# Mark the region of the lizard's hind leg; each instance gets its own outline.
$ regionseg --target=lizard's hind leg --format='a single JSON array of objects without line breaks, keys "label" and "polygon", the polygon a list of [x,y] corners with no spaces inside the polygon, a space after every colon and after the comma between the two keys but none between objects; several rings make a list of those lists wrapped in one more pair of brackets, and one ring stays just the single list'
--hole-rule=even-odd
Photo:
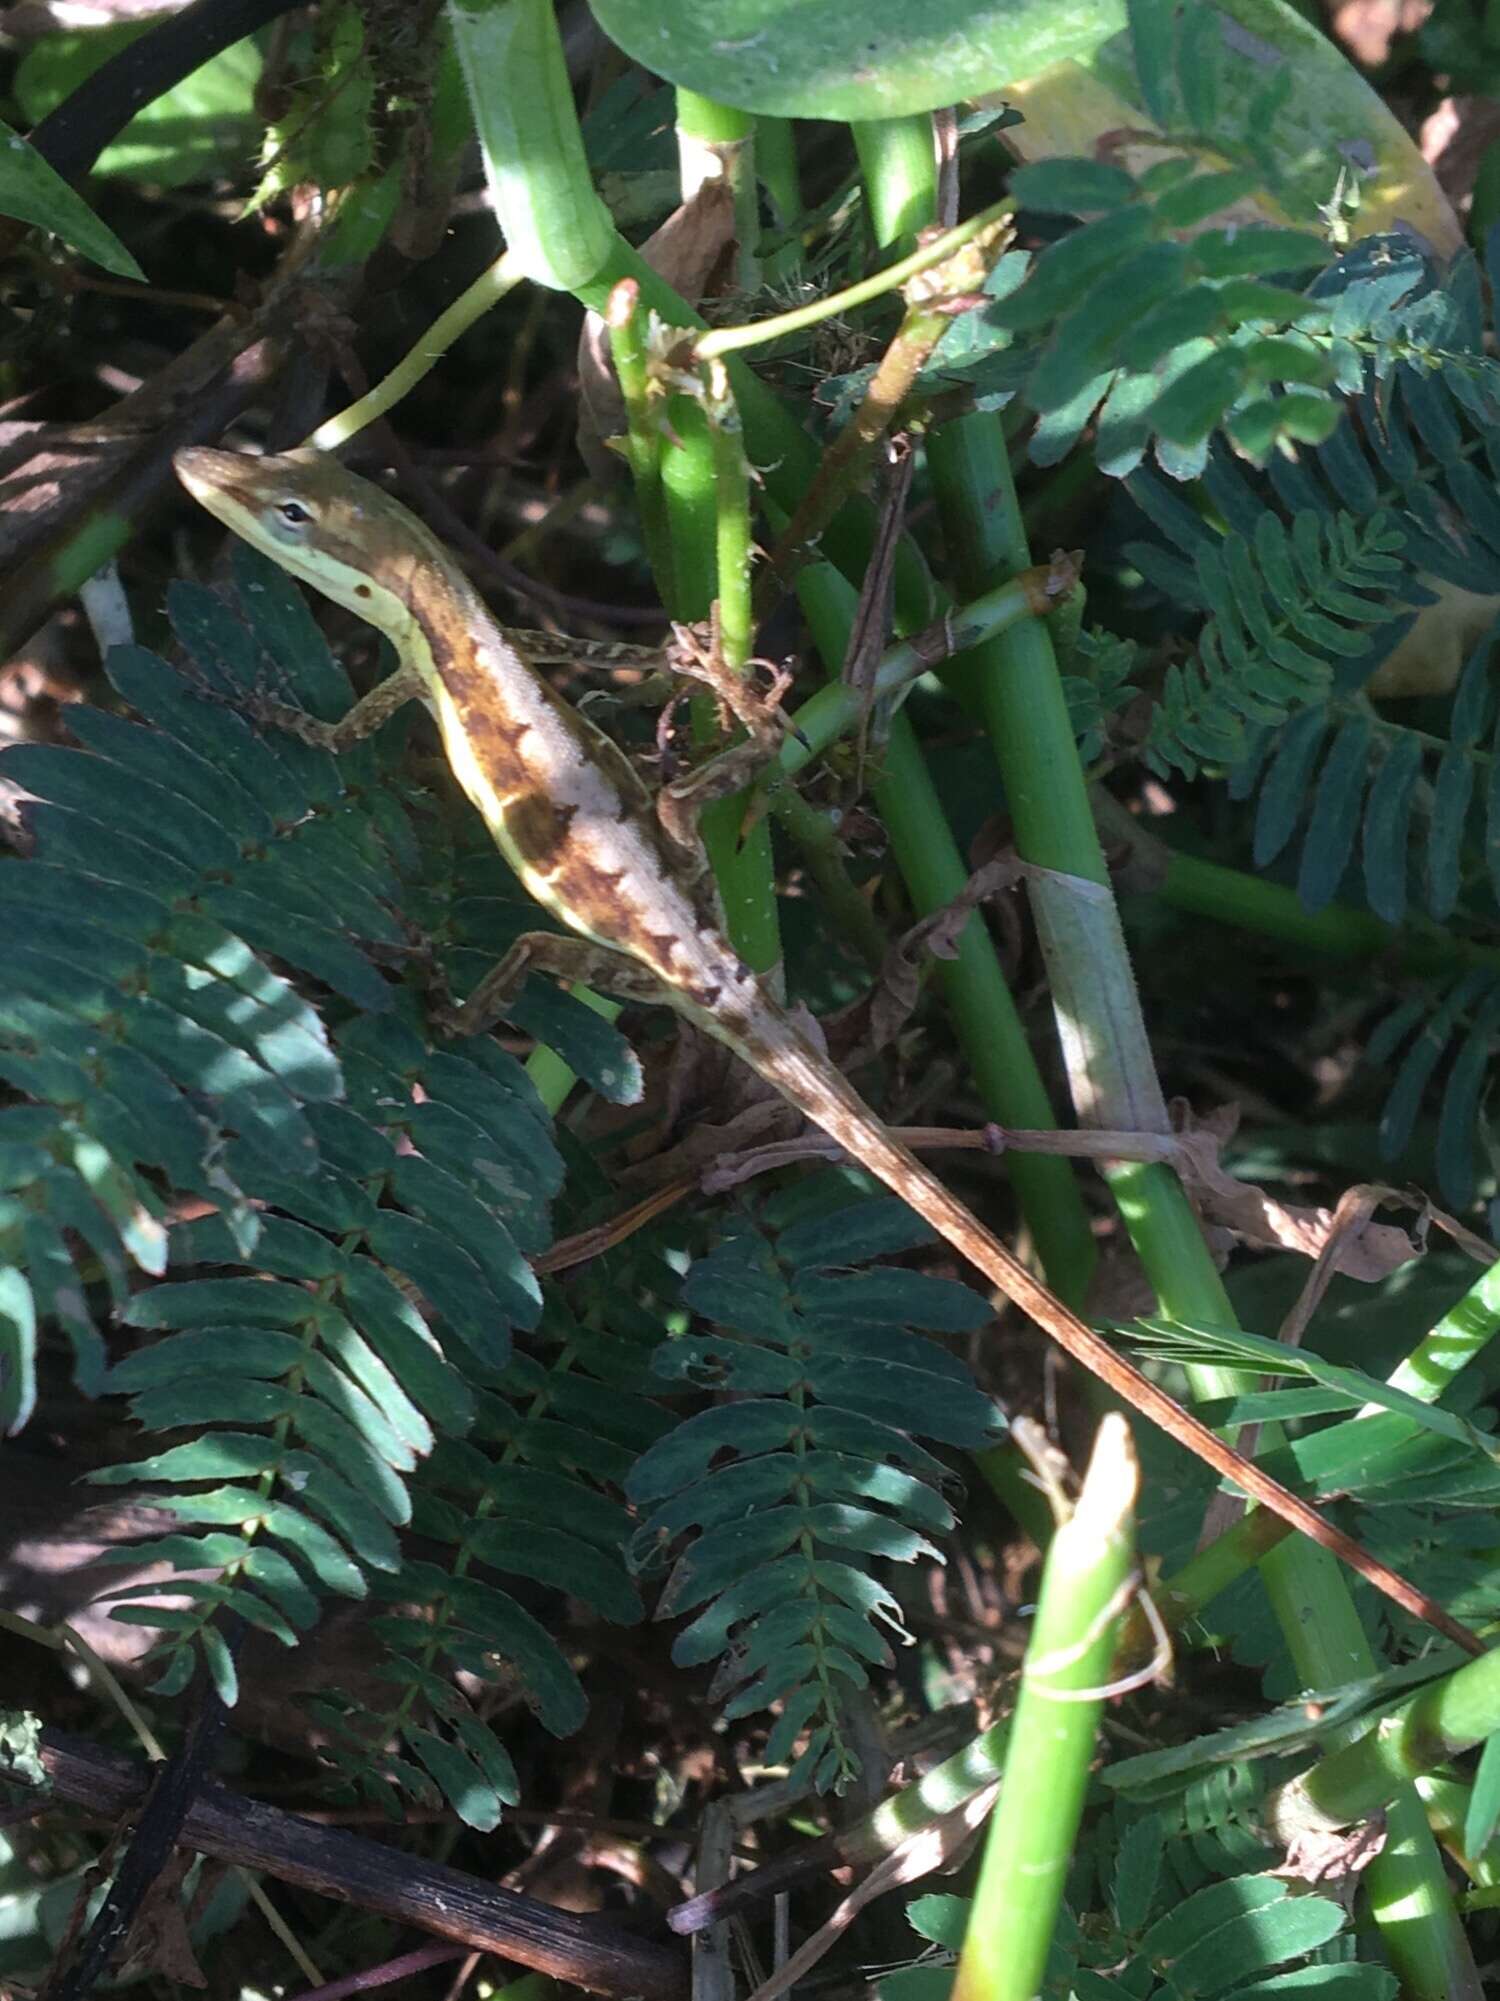
[{"label": "lizard's hind leg", "polygon": [[459,1007],[443,1006],[433,1011],[436,1024],[452,1034],[477,1034],[495,1025],[531,970],[548,973],[558,979],[604,989],[625,999],[652,1002],[670,1001],[670,994],[656,974],[624,953],[585,939],[548,932],[533,932],[520,935]]}]

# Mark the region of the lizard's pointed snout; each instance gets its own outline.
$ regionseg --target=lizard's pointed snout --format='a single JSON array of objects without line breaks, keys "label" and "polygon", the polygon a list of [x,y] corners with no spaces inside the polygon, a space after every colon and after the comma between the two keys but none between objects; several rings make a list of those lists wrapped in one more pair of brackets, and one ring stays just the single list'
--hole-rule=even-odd
[{"label": "lizard's pointed snout", "polygon": [[236,472],[241,463],[239,455],[207,447],[183,447],[173,454],[173,464],[179,480],[195,498],[202,500],[209,494],[223,491],[236,483]]}]

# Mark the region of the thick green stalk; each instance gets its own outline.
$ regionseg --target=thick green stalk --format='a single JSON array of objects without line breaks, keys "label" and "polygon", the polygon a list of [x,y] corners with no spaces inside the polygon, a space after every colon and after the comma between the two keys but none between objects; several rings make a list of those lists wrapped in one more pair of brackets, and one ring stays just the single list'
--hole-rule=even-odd
[{"label": "thick green stalk", "polygon": [[772,202],[778,222],[787,224],[800,215],[802,207],[801,185],[793,125],[789,120],[762,116],[756,122],[756,176]]},{"label": "thick green stalk", "polygon": [[[672,594],[668,607],[677,619],[696,621],[706,618],[718,590],[718,468],[711,426],[700,400],[680,394],[667,400],[662,428],[670,441],[662,456],[662,474],[672,551]],[[763,820],[743,836],[744,794],[711,802],[700,817],[700,831],[721,891],[729,934],[739,954],[759,972],[775,967],[781,956],[769,828]],[[695,734],[706,740],[716,731],[716,708],[711,697],[697,696],[693,703]]]},{"label": "thick green stalk", "polygon": [[594,188],[583,145],[552,0],[449,0],[448,12],[475,119],[491,203],[500,222],[510,258],[528,277],[552,289],[569,290],[595,276],[608,258],[615,233],[612,217]]},{"label": "thick green stalk", "polygon": [[937,212],[937,166],[931,115],[926,113],[876,121],[855,121],[850,128],[865,185],[872,238],[879,247],[890,248],[928,224]]},{"label": "thick green stalk", "polygon": [[[1013,629],[980,648],[968,690],[986,720],[1011,809],[1019,853],[1049,873],[1033,883],[1033,897],[1075,1093],[1084,1122],[1160,1129],[1160,1098],[1128,963],[1046,628],[1035,623]],[[1477,1980],[1439,1856],[1413,1791],[1395,1802],[1387,1848],[1366,1876],[1371,1905],[1387,1949],[1413,1996],[1478,1995]],[[976,414],[940,428],[929,441],[929,464],[948,536],[956,582],[965,595],[976,594],[1030,561],[1005,443],[995,419]],[[1117,1167],[1107,1176],[1136,1249],[1166,1314],[1190,1322],[1236,1322],[1179,1179],[1164,1166]],[[1305,1685],[1327,1688],[1374,1670],[1374,1662],[1337,1563],[1302,1537],[1280,1543],[1259,1566],[1283,1633]],[[1220,1394],[1237,1380],[1232,1371],[1192,1371],[1198,1394]]]},{"label": "thick green stalk", "polygon": [[756,149],[756,120],[749,114],[679,86],[676,95],[680,176],[684,199],[690,198],[703,183],[721,178],[729,184],[734,200],[737,251],[736,276],[741,291],[753,291],[760,282]]},{"label": "thick green stalk", "polygon": [[[985,1112],[1001,1124],[1052,1127],[1056,1119],[983,917],[976,911],[962,928],[955,958],[935,961],[934,976],[947,1003],[970,1076]],[[969,877],[916,739],[904,715],[897,715],[879,757],[883,773],[872,793],[914,908],[923,916],[946,907],[963,889]],[[1015,1154],[1006,1163],[1049,1283],[1065,1299],[1075,1304],[1085,1297],[1095,1258],[1093,1238],[1070,1164],[1059,1158]],[[830,676],[837,674],[846,650],[857,601],[853,587],[827,563],[807,565],[798,577],[798,597]]]},{"label": "thick green stalk", "polygon": [[1094,1746],[1135,1559],[1134,1511],[1139,1479],[1127,1424],[1117,1413],[1103,1419],[1076,1509],[1054,1534],[1043,1571],[1037,1613],[1013,1716],[1000,1798],[986,1837],[985,1851],[952,1993],[953,2001],[1032,2001],[1039,1993],[1086,1793]]},{"label": "thick green stalk", "polygon": [[1499,1647],[1434,1682],[1344,1748],[1330,1754],[1280,1792],[1275,1816],[1278,1829],[1294,1823],[1335,1829],[1365,1818],[1386,1806],[1416,1777],[1432,1771],[1500,1730],[1500,1651]]},{"label": "thick green stalk", "polygon": [[725,666],[742,673],[751,657],[753,626],[751,591],[753,536],[750,491],[751,470],[745,455],[738,415],[722,365],[709,363],[705,370],[706,386],[705,404],[714,456],[716,484],[716,564],[719,648]]},{"label": "thick green stalk", "polygon": [[1164,863],[1164,873],[1154,893],[1173,908],[1220,923],[1272,937],[1289,946],[1342,959],[1386,955],[1406,974],[1449,972],[1468,965],[1500,968],[1500,954],[1494,947],[1454,936],[1443,928],[1394,927],[1370,912],[1332,904],[1314,912],[1307,911],[1293,888],[1198,857],[1173,852],[1152,841],[1148,846]]},{"label": "thick green stalk", "polygon": [[607,318],[612,356],[626,416],[625,449],[631,471],[646,550],[658,591],[666,598],[672,588],[672,553],[662,475],[663,438],[660,427],[653,421],[644,321],[637,284],[626,279],[611,294]]},{"label": "thick green stalk", "polygon": [[[1388,1378],[1389,1385],[1426,1402],[1435,1402],[1443,1395],[1459,1372],[1478,1356],[1500,1329],[1500,1264],[1486,1269],[1467,1293],[1450,1309]],[[1361,1417],[1379,1408],[1373,1404],[1360,1413]]]}]

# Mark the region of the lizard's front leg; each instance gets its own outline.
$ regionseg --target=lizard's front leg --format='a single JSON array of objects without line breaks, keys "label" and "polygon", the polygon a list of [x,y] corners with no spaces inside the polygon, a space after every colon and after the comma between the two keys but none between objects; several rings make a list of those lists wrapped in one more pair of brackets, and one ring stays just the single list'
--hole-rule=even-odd
[{"label": "lizard's front leg", "polygon": [[774,758],[791,726],[779,704],[793,678],[786,668],[774,670],[770,687],[763,692],[753,690],[744,671],[730,668],[722,659],[715,630],[705,639],[691,627],[677,625],[666,658],[669,671],[706,684],[714,694],[726,725],[732,717],[748,732],[746,738],[715,755],[697,769],[667,783],[657,793],[657,816],[670,839],[686,853],[699,847],[698,820],[710,803],[744,790]]},{"label": "lizard's front leg", "polygon": [[260,695],[251,695],[243,705],[249,714],[263,725],[283,729],[309,745],[339,754],[376,732],[407,701],[422,698],[423,684],[415,669],[402,666],[375,686],[334,723],[326,723],[300,709]]},{"label": "lizard's front leg", "polygon": [[670,992],[653,972],[624,953],[580,938],[549,932],[532,932],[520,935],[460,1006],[438,1009],[434,1018],[448,1032],[465,1035],[483,1032],[497,1021],[529,972],[543,971],[557,978],[608,990],[627,1000],[670,1003]]}]

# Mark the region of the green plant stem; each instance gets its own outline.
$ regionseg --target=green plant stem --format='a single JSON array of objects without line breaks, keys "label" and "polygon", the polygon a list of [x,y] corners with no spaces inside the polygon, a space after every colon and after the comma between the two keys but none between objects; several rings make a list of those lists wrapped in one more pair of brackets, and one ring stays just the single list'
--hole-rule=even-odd
[{"label": "green plant stem", "polygon": [[[981,678],[967,686],[988,726],[1023,858],[1052,873],[1033,881],[1033,900],[1077,1108],[1084,1122],[1164,1131],[1164,1115],[1128,962],[1045,625],[1015,627],[978,651]],[[1388,1845],[1366,1876],[1371,1906],[1387,1949],[1412,1996],[1478,1995],[1477,1978],[1438,1853],[1416,1796],[1409,1790],[1393,1805]],[[941,427],[929,441],[929,463],[961,591],[970,596],[1027,563],[1029,556],[1003,433],[995,419],[978,413]],[[1238,1324],[1178,1177],[1161,1165],[1125,1164],[1105,1175],[1164,1314],[1192,1324]],[[1266,1554],[1259,1569],[1303,1684],[1331,1687],[1374,1671],[1374,1661],[1337,1562],[1303,1538],[1288,1538]],[[1197,1395],[1223,1394],[1241,1386],[1236,1371],[1188,1371]]]},{"label": "green plant stem", "polygon": [[1333,904],[1313,913],[1304,908],[1294,889],[1205,859],[1157,847],[1164,870],[1154,893],[1176,910],[1275,938],[1286,945],[1340,959],[1388,955],[1404,973],[1438,973],[1469,965],[1500,968],[1500,951],[1435,928],[1429,931],[1392,927],[1371,913]]},{"label": "green plant stem", "polygon": [[672,589],[671,544],[662,479],[662,436],[652,419],[649,378],[639,286],[625,279],[611,293],[607,315],[611,350],[626,416],[625,449],[632,476],[647,555],[659,593],[666,599]]},{"label": "green plant stem", "polygon": [[1009,232],[1007,224],[996,224],[993,229],[957,250],[952,258],[912,284],[900,325],[885,350],[858,405],[826,453],[817,474],[777,540],[765,582],[773,593],[811,553],[823,530],[862,480],[877,442],[889,432],[906,404],[917,378],[952,323],[948,296],[977,292]]},{"label": "green plant stem", "polygon": [[[975,911],[960,934],[955,958],[936,961],[934,976],[952,1015],[955,1032],[984,1111],[1002,1124],[1056,1125],[1054,1114],[983,917]],[[913,906],[921,916],[946,907],[960,893],[969,877],[907,718],[897,715],[882,754],[883,775],[872,791]],[[1048,1281],[1064,1299],[1077,1303],[1085,1296],[1095,1257],[1093,1238],[1071,1166],[1061,1158],[1013,1155],[1006,1164]],[[830,674],[836,674],[846,651],[857,602],[855,589],[829,564],[813,563],[800,572],[797,592],[816,644]],[[789,739],[785,754],[796,756]]]},{"label": "green plant stem", "polygon": [[[902,693],[948,649],[966,649],[1023,619],[1045,615],[1049,609],[1050,569],[1038,568],[1011,580],[970,603],[955,608],[944,616],[940,635],[922,635],[892,643],[878,661],[866,693],[841,681],[829,683],[799,706],[792,719],[793,727],[777,754],[776,767],[781,777],[792,778],[836,740],[852,731],[863,720],[871,699],[888,702]],[[940,645],[927,646],[928,637],[940,639]]]},{"label": "green plant stem", "polygon": [[[1389,1385],[1425,1402],[1436,1402],[1451,1385],[1455,1377],[1486,1347],[1500,1327],[1500,1264],[1487,1268],[1467,1293],[1450,1309],[1388,1378]],[[1379,1406],[1369,1405],[1358,1414],[1364,1416],[1379,1410]]]},{"label": "green plant stem", "polygon": [[931,221],[937,207],[937,164],[931,115],[924,113],[877,121],[855,121],[849,128],[864,180],[872,239],[884,250],[913,235]]},{"label": "green plant stem", "polygon": [[[662,479],[672,550],[672,589],[669,607],[675,619],[697,621],[706,619],[716,594],[718,579],[718,470],[712,430],[701,401],[685,394],[668,398],[663,417]],[[762,819],[742,838],[746,806],[744,793],[712,801],[701,814],[699,829],[720,889],[730,938],[745,962],[760,972],[774,967],[780,959],[780,937],[774,890],[774,870],[768,824]],[[701,742],[711,742],[717,734],[717,710],[711,696],[697,695],[692,704],[694,735]]]},{"label": "green plant stem", "polygon": [[[733,357],[728,364],[731,385],[739,409],[749,455],[760,476],[766,494],[790,515],[818,469],[819,455],[816,444],[760,379]],[[575,295],[588,310],[605,311],[611,288],[622,278],[636,278],[644,304],[672,325],[698,329],[705,323],[623,238],[616,235],[608,258],[593,279],[575,288]],[[894,581],[898,619],[905,629],[920,628],[939,614],[942,602],[918,550],[904,537],[897,550]],[[874,514],[868,502],[854,499],[831,522],[821,541],[821,553],[851,577],[859,577],[868,561],[873,538]]]},{"label": "green plant stem", "polygon": [[[1500,1850],[1493,1837],[1483,1853],[1471,1855],[1466,1846],[1466,1829],[1473,1796],[1473,1787],[1458,1780],[1422,1774],[1414,1783],[1423,1802],[1430,1827],[1445,1849],[1479,1888],[1491,1891],[1500,1890]],[[1465,1898],[1461,1908],[1468,1910],[1476,1907]]]},{"label": "green plant stem", "polygon": [[608,259],[615,232],[613,221],[591,180],[552,0],[448,0],[448,15],[474,115],[489,195],[511,257],[526,276],[552,289],[569,290],[594,277]]},{"label": "green plant stem", "polygon": [[1277,1796],[1276,1817],[1278,1828],[1307,1813],[1306,1825],[1335,1828],[1352,1824],[1389,1805],[1413,1778],[1431,1772],[1500,1729],[1500,1649],[1495,1649],[1432,1683],[1351,1744],[1326,1756]]},{"label": "green plant stem", "polygon": [[752,292],[760,282],[756,150],[756,122],[750,114],[679,86],[676,93],[680,177],[684,199],[690,198],[705,182],[721,178],[730,186],[734,200],[737,247],[736,277],[741,290]]},{"label": "green plant stem", "polygon": [[984,1856],[952,1992],[954,2001],[1031,2001],[1039,1993],[1087,1788],[1098,1725],[1134,1564],[1134,1509],[1139,1477],[1125,1419],[1112,1413],[1103,1420],[1075,1512],[1053,1535],[1043,1572],[1037,1614],[1011,1725],[1001,1795],[986,1837]]},{"label": "green plant stem", "polygon": [[491,263],[435,321],[395,367],[358,400],[321,424],[304,442],[306,446],[331,452],[393,408],[426,376],[459,337],[524,280],[525,274],[518,261],[508,252]]},{"label": "green plant stem", "polygon": [[738,415],[722,366],[708,364],[705,406],[714,458],[716,499],[716,562],[719,651],[725,666],[742,672],[751,657],[753,622],[750,584],[753,544],[749,465],[745,455]]},{"label": "green plant stem", "polygon": [[756,163],[757,177],[773,203],[779,222],[786,224],[801,213],[802,206],[801,184],[796,151],[794,128],[790,120],[762,115],[756,122]]}]

